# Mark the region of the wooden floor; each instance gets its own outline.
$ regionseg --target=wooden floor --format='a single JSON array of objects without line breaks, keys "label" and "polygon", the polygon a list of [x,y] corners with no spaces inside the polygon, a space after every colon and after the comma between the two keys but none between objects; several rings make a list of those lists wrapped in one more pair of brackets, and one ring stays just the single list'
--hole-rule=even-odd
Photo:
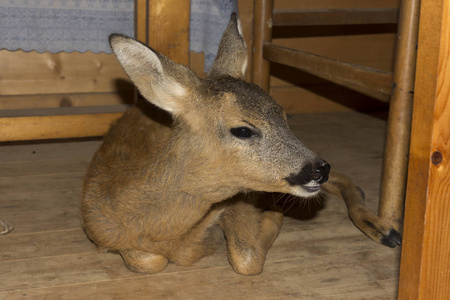
[{"label": "wooden floor", "polygon": [[[249,299],[396,299],[400,250],[387,248],[374,243],[356,229],[348,218],[344,203],[330,196],[319,205],[317,201],[285,201],[286,218],[280,235],[269,252],[263,273],[257,276],[246,277],[234,273],[227,260],[225,248],[189,267],[182,267],[171,264],[161,273],[150,275],[132,273],[126,269],[120,256],[110,253],[98,253],[85,236],[80,226],[78,205],[83,175],[94,151],[99,145],[99,141],[81,141],[38,144],[0,145],[0,218],[16,227],[13,231],[0,237],[0,299]],[[290,120],[292,129],[300,139],[330,162],[333,168],[351,176],[365,192],[369,207],[376,211],[379,189],[385,121],[355,113],[330,114],[296,115]]]}]

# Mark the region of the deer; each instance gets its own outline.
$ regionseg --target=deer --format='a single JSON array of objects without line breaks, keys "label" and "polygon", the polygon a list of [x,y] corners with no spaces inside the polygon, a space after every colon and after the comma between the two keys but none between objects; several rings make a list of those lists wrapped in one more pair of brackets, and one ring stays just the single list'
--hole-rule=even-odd
[{"label": "deer", "polygon": [[170,262],[182,266],[188,266],[215,251],[221,242],[225,241],[229,263],[235,272],[245,275],[255,275],[262,272],[267,253],[280,232],[283,222],[283,213],[276,210],[262,210],[257,205],[261,192],[289,194],[301,198],[315,197],[322,191],[336,195],[345,201],[350,219],[364,233],[378,243],[393,247],[401,244],[401,235],[365,206],[363,193],[348,177],[330,170],[329,164],[308,148],[290,131],[285,111],[275,100],[259,87],[244,80],[248,63],[247,48],[237,15],[233,13],[219,45],[219,50],[209,73],[201,78],[188,68],[174,62],[155,50],[127,36],[116,34],[110,35],[110,44],[114,54],[144,99],[140,104],[131,107],[112,125],[92,159],[84,178],[81,205],[82,225],[87,236],[99,249],[120,254],[128,270],[140,273],[153,273],[163,271]]}]

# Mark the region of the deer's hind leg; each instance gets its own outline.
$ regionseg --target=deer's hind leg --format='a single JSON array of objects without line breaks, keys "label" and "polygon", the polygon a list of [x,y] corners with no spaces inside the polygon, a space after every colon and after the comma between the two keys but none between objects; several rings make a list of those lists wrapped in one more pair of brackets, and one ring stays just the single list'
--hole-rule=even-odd
[{"label": "deer's hind leg", "polygon": [[392,248],[401,245],[401,235],[391,226],[366,207],[364,203],[364,194],[349,178],[344,175],[335,173],[331,173],[328,182],[323,185],[324,190],[339,197],[345,201],[348,210],[349,216],[357,228],[358,228],[365,234],[375,241]]},{"label": "deer's hind leg", "polygon": [[277,212],[269,211],[262,212],[250,203],[241,201],[236,201],[229,206],[222,214],[219,223],[224,232],[226,239],[229,260],[234,270],[238,273],[245,275],[255,275],[261,273],[263,268],[267,252],[279,234],[283,221],[283,215]]}]

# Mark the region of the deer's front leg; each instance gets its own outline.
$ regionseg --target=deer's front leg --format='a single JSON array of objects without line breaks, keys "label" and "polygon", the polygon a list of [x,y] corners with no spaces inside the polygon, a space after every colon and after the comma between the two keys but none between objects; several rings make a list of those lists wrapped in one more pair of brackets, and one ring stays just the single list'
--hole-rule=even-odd
[{"label": "deer's front leg", "polygon": [[394,248],[398,245],[401,245],[402,236],[386,222],[380,218],[365,206],[364,201],[364,196],[361,190],[355,186],[349,178],[341,174],[331,173],[329,180],[323,187],[327,191],[343,199],[346,203],[349,215],[355,226],[372,239],[377,242],[392,248]]},{"label": "deer's front leg", "polygon": [[280,231],[283,221],[283,214],[270,211],[262,212],[251,204],[243,202],[236,202],[229,207],[221,216],[220,224],[225,234],[227,244],[229,261],[236,272],[245,275],[255,275],[261,273],[263,268],[267,252],[278,235]]},{"label": "deer's front leg", "polygon": [[165,269],[168,263],[168,259],[161,255],[141,251],[137,250],[128,249],[126,250],[121,250],[119,251],[128,269],[134,272],[143,273],[154,273],[162,271]]}]

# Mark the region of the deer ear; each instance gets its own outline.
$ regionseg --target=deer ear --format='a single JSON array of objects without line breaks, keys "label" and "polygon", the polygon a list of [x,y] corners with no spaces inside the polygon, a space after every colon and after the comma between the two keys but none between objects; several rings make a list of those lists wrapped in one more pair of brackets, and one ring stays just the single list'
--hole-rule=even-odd
[{"label": "deer ear", "polygon": [[218,53],[209,74],[210,76],[225,75],[229,75],[238,78],[244,78],[248,63],[247,47],[243,37],[239,19],[237,17],[236,13],[232,13],[229,24],[222,37],[219,47]]},{"label": "deer ear", "polygon": [[123,35],[114,34],[110,36],[110,44],[113,51],[125,71],[136,86],[144,98],[155,105],[175,115],[181,114],[184,105],[183,97],[187,93],[186,88],[188,84],[189,78],[192,78],[192,72],[186,68],[175,63],[161,54],[154,50],[133,39]]}]

